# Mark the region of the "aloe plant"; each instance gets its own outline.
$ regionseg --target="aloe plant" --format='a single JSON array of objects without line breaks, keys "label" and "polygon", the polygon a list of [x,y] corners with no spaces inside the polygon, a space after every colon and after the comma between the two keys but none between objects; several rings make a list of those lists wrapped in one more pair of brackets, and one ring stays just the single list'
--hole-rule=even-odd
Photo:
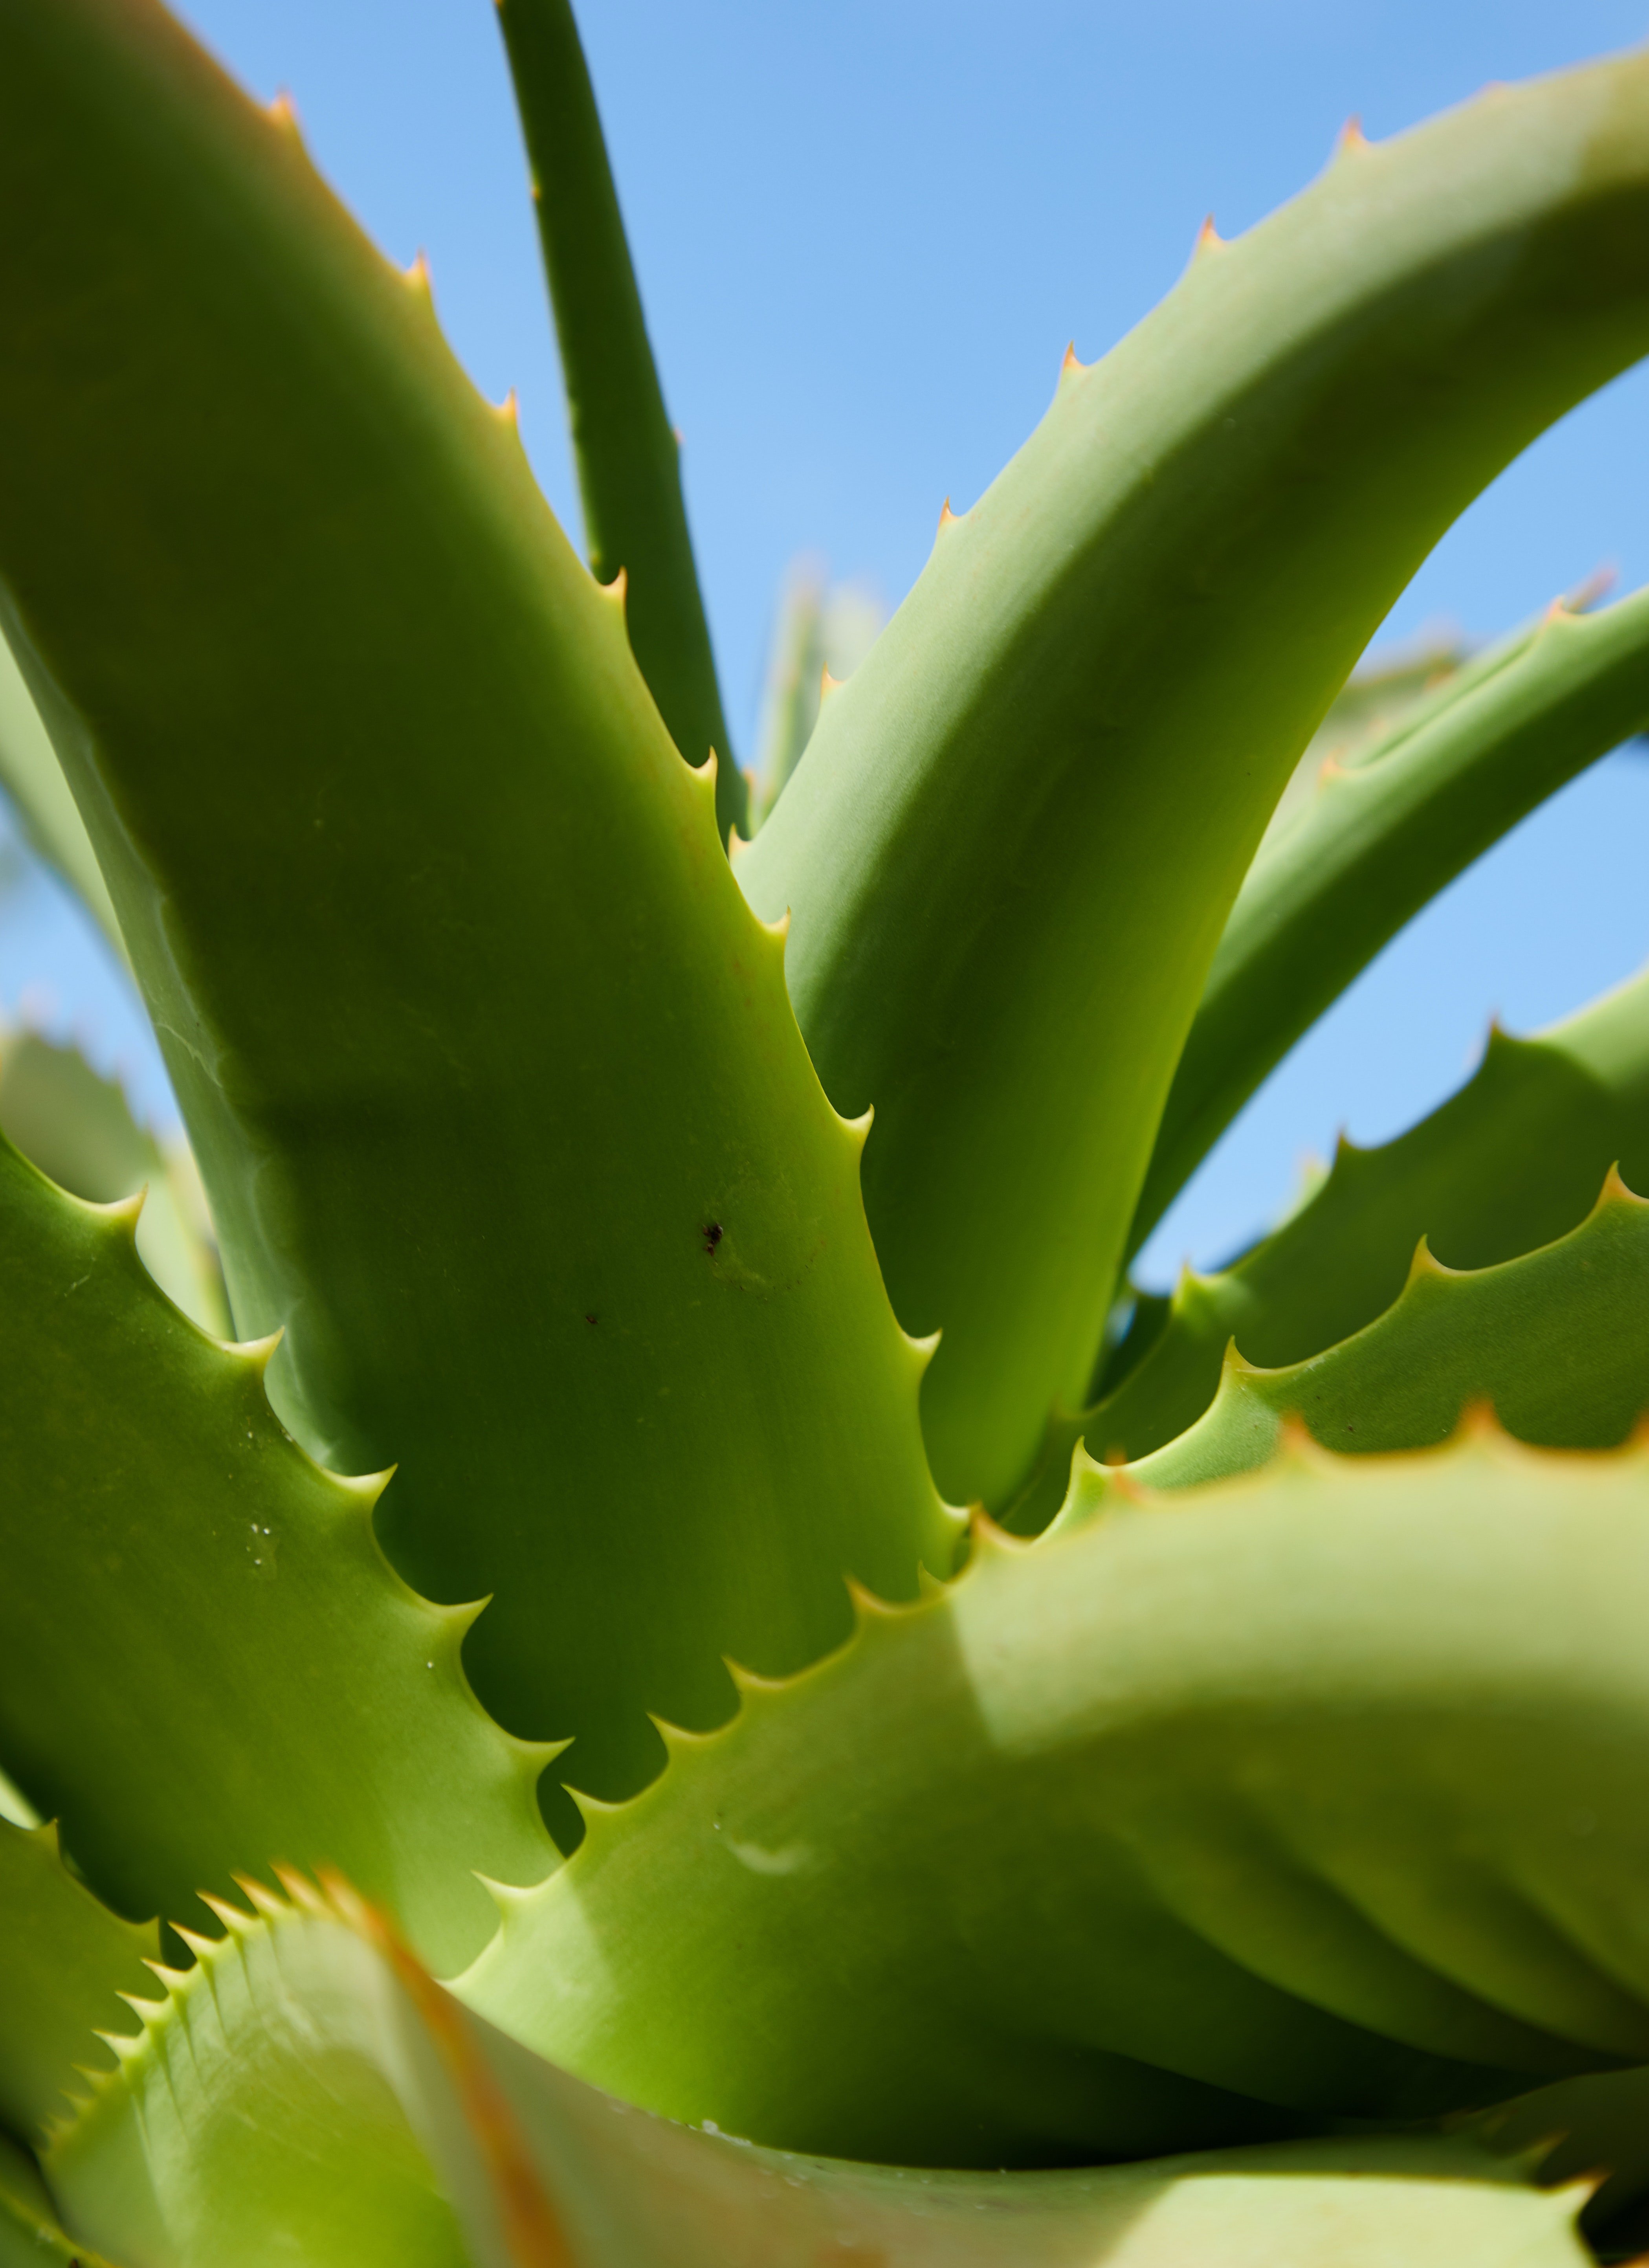
[{"label": "aloe plant", "polygon": [[1049,410],[813,721],[799,661],[780,691],[755,813],[728,743],[667,421],[577,33],[563,0],[501,0],[568,384],[591,567],[556,526],[504,410],[480,401],[442,339],[423,269],[393,270],[336,206],[284,105],[260,112],[152,0],[0,0],[0,761],[30,835],[107,925],[154,1020],[209,1202],[79,1064],[26,1035],[0,1049],[0,2258],[118,2268],[725,2268],[1564,2263],[1631,2250],[1648,2191],[1649,1463],[1649,976],[1533,1040],[1496,1035],[1473,1081],[1398,1142],[1357,1152],[1233,1269],[1154,1300],[1125,1278],[1147,1231],[1264,1073],[1420,904],[1546,795],[1649,720],[1649,593],[1583,607],[1370,688],[1352,666],[1435,539],[1518,449],[1649,348],[1649,55],[1498,90],[1380,145],[1351,134],[1299,198],[1231,244],[1209,235],[1160,308],[1093,367],[1067,357]]}]

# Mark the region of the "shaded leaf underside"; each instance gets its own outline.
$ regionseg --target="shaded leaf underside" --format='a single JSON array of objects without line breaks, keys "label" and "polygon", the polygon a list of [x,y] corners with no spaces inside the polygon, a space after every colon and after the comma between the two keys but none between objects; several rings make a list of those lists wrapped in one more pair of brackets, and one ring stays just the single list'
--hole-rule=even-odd
[{"label": "shaded leaf underside", "polygon": [[504,1929],[457,1988],[467,2002],[541,2052],[644,2105],[773,2144],[907,2163],[1034,2164],[1226,2144],[1351,2118],[1415,2118],[1514,2095],[1563,2073],[1649,2060],[1649,1942],[1635,1888],[1649,1848],[1637,1791],[1649,1701],[1639,1605],[1649,1574],[1649,1462],[1639,1454],[1581,1460],[1478,1443],[1396,1461],[1292,1455],[1248,1480],[1130,1506],[1104,1496],[1100,1516],[1034,1547],[983,1544],[959,1582],[915,1609],[871,1612],[850,1649],[779,1689],[751,1689],[733,1727],[680,1742],[665,1778],[618,1815],[598,1816],[578,1858],[538,1889],[504,1898]]}]

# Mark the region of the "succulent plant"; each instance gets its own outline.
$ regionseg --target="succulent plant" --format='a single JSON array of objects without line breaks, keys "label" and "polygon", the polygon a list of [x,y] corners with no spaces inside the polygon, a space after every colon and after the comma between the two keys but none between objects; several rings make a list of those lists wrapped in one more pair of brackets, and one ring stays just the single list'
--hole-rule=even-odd
[{"label": "succulent plant", "polygon": [[[940,2268],[1557,2264],[1631,2250],[1649,2194],[1649,977],[1532,1040],[1495,1035],[1470,1084],[1400,1140],[1355,1151],[1238,1263],[1159,1300],[1127,1285],[1145,1235],[1257,1082],[1413,911],[1544,796],[1649,720],[1649,593],[1558,608],[1492,647],[1368,681],[1358,657],[1429,547],[1518,449],[1649,348],[1649,55],[1502,89],[1382,144],[1348,132],[1316,183],[1235,242],[1207,234],[1168,298],[1099,364],[1065,363],[1049,412],[818,714],[781,686],[757,831],[727,742],[675,461],[590,86],[565,0],[501,0],[566,372],[591,566],[561,534],[504,410],[479,400],[441,337],[423,269],[392,269],[316,175],[289,107],[258,110],[152,0],[0,0],[0,772],[31,833],[110,927],[154,1020],[210,1206],[72,1057],[24,1035],[1,1051],[0,1497],[0,2260],[135,2268]],[[785,653],[818,652],[819,593],[797,601]]]}]

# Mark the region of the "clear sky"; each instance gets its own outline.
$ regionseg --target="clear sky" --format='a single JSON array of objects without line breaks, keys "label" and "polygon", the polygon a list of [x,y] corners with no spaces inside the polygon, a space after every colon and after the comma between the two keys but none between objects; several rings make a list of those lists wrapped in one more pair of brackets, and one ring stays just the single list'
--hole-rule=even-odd
[{"label": "clear sky", "polygon": [[[749,755],[774,592],[791,556],[812,549],[895,605],[925,560],[941,500],[972,501],[1042,412],[1067,339],[1090,360],[1136,320],[1177,276],[1206,212],[1231,236],[1307,182],[1349,114],[1378,138],[1498,78],[1516,77],[1626,44],[1649,32],[1647,0],[1155,0],[1150,8],[1089,0],[584,0],[580,12],[672,414],[684,431],[689,504],[733,728]],[[1520,1029],[1562,1013],[1649,957],[1649,755],[1624,754],[1576,784],[1417,923],[1280,1071],[1159,1232],[1148,1259],[1159,1278],[1188,1250],[1205,1263],[1242,1240],[1286,1197],[1303,1152],[1327,1148],[1343,1122],[1362,1140],[1393,1133],[1459,1083],[1492,1010]],[[429,253],[440,316],[478,383],[493,399],[518,387],[524,436],[553,505],[577,531],[556,365],[503,60],[489,0],[189,0],[187,19],[258,95],[290,89],[320,167],[394,258]],[[1635,372],[1580,410],[1500,481],[1438,550],[1390,619],[1389,637],[1442,616],[1485,635],[1531,612],[1606,561],[1631,585],[1649,578],[1649,375]],[[157,1063],[96,954],[41,884],[0,906],[0,998],[79,1031],[156,1113],[167,1108]]]}]

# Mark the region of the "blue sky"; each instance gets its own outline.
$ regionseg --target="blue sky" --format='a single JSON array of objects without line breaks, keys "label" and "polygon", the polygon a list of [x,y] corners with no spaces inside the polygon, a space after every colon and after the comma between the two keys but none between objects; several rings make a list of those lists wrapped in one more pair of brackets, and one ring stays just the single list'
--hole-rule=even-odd
[{"label": "blue sky", "polygon": [[[807,549],[896,604],[925,559],[941,500],[971,501],[1041,416],[1068,338],[1086,360],[1102,351],[1174,281],[1205,212],[1230,236],[1308,180],[1349,114],[1379,137],[1477,89],[1626,44],[1649,32],[1649,6],[1609,0],[1159,0],[1148,10],[1094,0],[585,0],[580,11],[670,406],[684,432],[690,508],[733,728],[749,754],[773,595],[788,559]],[[1626,754],[1573,786],[1416,923],[1273,1079],[1158,1235],[1149,1262],[1159,1278],[1188,1249],[1205,1263],[1246,1237],[1288,1194],[1303,1152],[1327,1148],[1343,1122],[1362,1140],[1393,1133],[1459,1083],[1492,1011],[1522,1029],[1564,1012],[1649,957],[1649,756]],[[479,385],[494,398],[518,387],[524,436],[552,504],[577,530],[556,366],[503,60],[489,0],[192,0],[186,18],[259,95],[290,89],[320,167],[394,257],[429,253],[439,314]],[[1504,477],[1440,547],[1391,617],[1388,636],[1447,616],[1476,635],[1500,629],[1609,561],[1629,585],[1649,578],[1649,373],[1634,373],[1577,413]],[[158,1114],[167,1107],[153,1051],[72,917],[37,882],[0,909],[0,997],[78,1031]]]}]

